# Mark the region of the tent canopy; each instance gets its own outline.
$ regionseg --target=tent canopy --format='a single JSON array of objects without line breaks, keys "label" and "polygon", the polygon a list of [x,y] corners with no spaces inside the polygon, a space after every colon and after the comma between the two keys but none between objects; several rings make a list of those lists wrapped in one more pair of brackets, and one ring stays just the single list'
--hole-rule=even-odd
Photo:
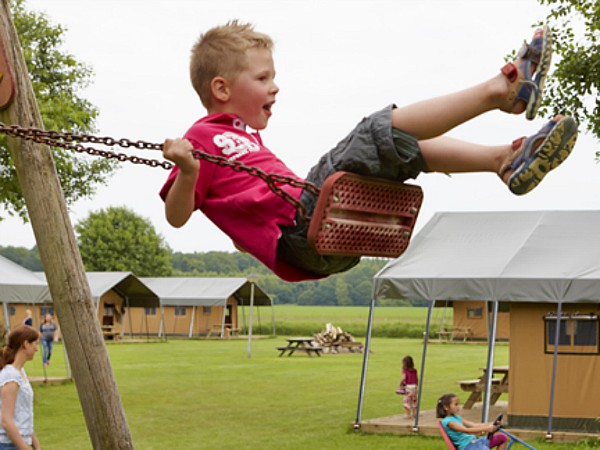
[{"label": "tent canopy", "polygon": [[529,211],[525,212],[487,212],[437,213],[413,239],[407,251],[399,258],[389,263],[375,276],[373,292],[374,299],[449,300],[487,300],[541,302],[600,302],[600,211]]},{"label": "tent canopy", "polygon": [[52,302],[49,290],[46,282],[38,277],[34,273],[4,257],[0,256],[0,301],[7,303],[35,303]]},{"label": "tent canopy", "polygon": [[[246,278],[214,278],[192,277],[161,277],[159,278],[140,278],[143,282],[159,295],[162,305],[177,306],[225,306],[229,297],[234,296],[240,305],[250,305],[251,284]],[[255,283],[254,298],[254,306],[271,306],[271,298]]]},{"label": "tent canopy", "polygon": [[[122,297],[127,300],[129,307],[160,307],[159,296],[145,284],[136,276],[130,272],[86,272],[86,275],[94,303],[98,303],[99,299],[106,293],[112,290]],[[45,272],[35,273],[41,278],[45,280]]]}]

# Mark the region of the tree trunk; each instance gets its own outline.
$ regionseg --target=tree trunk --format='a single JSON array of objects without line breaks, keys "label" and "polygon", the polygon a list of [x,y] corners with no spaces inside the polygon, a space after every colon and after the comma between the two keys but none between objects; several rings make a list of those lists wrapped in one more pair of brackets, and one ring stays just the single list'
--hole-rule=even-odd
[{"label": "tree trunk", "polygon": [[[61,329],[93,448],[117,450],[134,448],[125,415],[117,389],[87,279],[50,150],[47,146],[9,138],[8,143],[25,200]],[[0,38],[4,44],[5,53],[15,79],[16,93],[11,105],[0,113],[0,120],[6,124],[15,124],[25,127],[44,128],[7,1],[0,0]]]}]

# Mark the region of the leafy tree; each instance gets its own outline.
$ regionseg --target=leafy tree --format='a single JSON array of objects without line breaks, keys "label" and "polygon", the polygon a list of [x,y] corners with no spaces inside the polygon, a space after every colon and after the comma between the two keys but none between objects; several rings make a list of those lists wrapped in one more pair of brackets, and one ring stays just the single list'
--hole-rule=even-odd
[{"label": "leafy tree", "polygon": [[554,70],[545,87],[544,105],[547,112],[549,107],[551,113],[569,113],[582,125],[581,130],[586,129],[600,140],[600,101],[598,96],[600,92],[600,3],[596,0],[539,0],[541,4],[551,5],[552,9],[545,22],[552,26],[554,41],[554,54],[553,58]]},{"label": "leafy tree", "polygon": [[[79,95],[80,90],[90,84],[93,73],[91,69],[61,49],[65,30],[62,26],[51,24],[45,14],[26,11],[25,0],[8,0],[11,10],[44,124],[45,128],[78,133],[90,133],[95,131],[94,126],[98,111],[92,104]],[[53,155],[56,167],[66,202],[70,204],[81,198],[88,197],[94,193],[98,185],[105,184],[105,179],[116,167],[111,161],[83,156],[57,148]],[[17,215],[27,221],[27,213],[11,156],[7,149],[6,139],[3,135],[0,139],[0,203],[10,215]]]},{"label": "leafy tree", "polygon": [[335,288],[336,304],[342,306],[348,306],[352,304],[352,301],[349,294],[349,289],[347,284],[342,277],[337,277],[335,281]]},{"label": "leafy tree", "polygon": [[79,246],[84,264],[87,271],[123,271],[132,272],[139,276],[169,276],[172,272],[172,267],[170,262],[171,250],[165,243],[163,238],[157,234],[150,221],[139,216],[129,209],[124,207],[111,207],[91,214],[86,218],[75,225]]}]

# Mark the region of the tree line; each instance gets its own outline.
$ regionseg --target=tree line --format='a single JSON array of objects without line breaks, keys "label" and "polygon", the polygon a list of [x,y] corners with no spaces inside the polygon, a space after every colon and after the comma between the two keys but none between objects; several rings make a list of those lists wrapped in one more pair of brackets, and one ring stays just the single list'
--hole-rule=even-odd
[{"label": "tree line", "polygon": [[[126,258],[120,257],[129,253],[114,253],[112,258],[114,265],[104,269],[98,268],[96,259],[92,268],[81,251],[87,271],[129,271],[139,276],[187,276],[210,277],[245,277],[251,274],[259,277],[257,283],[261,289],[270,295],[276,304],[321,305],[366,305],[370,304],[373,277],[385,264],[388,260],[380,259],[364,258],[359,265],[345,273],[332,276],[323,280],[294,283],[282,281],[251,256],[245,254],[220,251],[197,253],[169,252],[169,270],[158,273],[139,273],[128,268]],[[44,271],[36,248],[28,249],[24,247],[0,246],[0,254],[18,264],[32,271]],[[385,305],[413,304],[407,301],[386,301]]]}]

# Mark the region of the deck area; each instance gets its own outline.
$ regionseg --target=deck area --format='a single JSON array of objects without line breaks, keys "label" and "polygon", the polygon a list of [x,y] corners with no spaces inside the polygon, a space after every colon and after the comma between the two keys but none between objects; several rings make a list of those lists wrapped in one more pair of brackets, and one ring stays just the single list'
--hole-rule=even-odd
[{"label": "deck area", "polygon": [[[404,414],[365,420],[360,421],[360,431],[366,433],[384,433],[402,435],[411,435],[415,434],[427,436],[440,436],[434,409],[420,412],[419,418],[418,431],[413,431],[414,419],[410,420],[405,418]],[[557,442],[573,442],[581,439],[590,438],[598,438],[597,434],[554,431],[552,441]],[[546,430],[530,430],[514,429],[508,426],[507,430],[521,439],[527,442],[539,438],[544,439],[546,434]],[[477,422],[481,421],[482,411],[482,403],[476,403],[472,409],[461,410],[460,415],[464,418],[470,421]],[[490,407],[489,421],[492,421],[500,412],[507,418],[507,407],[508,405],[506,401],[499,401]]]}]

